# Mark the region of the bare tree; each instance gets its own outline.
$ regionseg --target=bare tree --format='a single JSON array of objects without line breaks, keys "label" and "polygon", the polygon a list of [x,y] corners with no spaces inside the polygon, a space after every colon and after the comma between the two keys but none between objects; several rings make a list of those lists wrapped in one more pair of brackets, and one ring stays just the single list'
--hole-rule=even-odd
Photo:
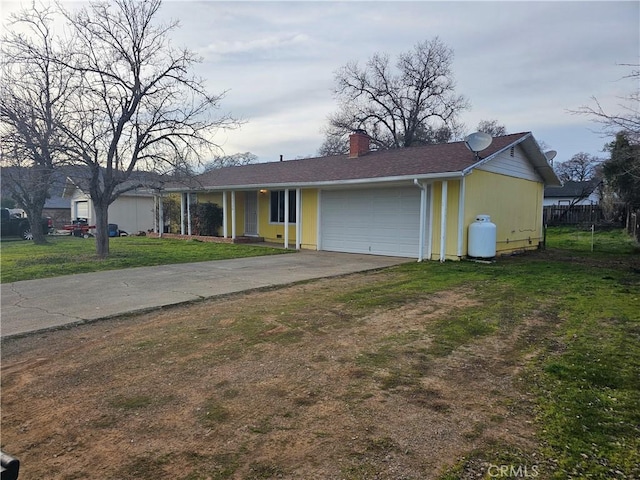
[{"label": "bare tree", "polygon": [[587,115],[591,117],[593,121],[601,125],[601,132],[607,136],[615,137],[618,133],[623,132],[629,141],[636,144],[640,144],[640,65],[632,64],[624,64],[620,65],[632,69],[623,79],[631,79],[634,83],[633,90],[628,94],[619,98],[618,111],[616,112],[606,111],[596,97],[592,97],[593,106],[583,106],[576,110],[570,110],[571,113]]},{"label": "bare tree", "polygon": [[400,54],[393,67],[387,54],[374,54],[362,69],[356,62],[349,63],[337,71],[335,77],[336,85],[334,93],[339,103],[339,110],[329,118],[329,125],[325,132],[325,144],[320,148],[321,153],[333,153],[341,140],[346,146],[346,136],[355,129],[364,129],[380,148],[397,148],[449,140],[459,132],[457,117],[469,104],[464,97],[455,93],[455,84],[452,68],[453,52],[437,37],[431,40],[418,43],[411,51]]},{"label": "bare tree", "polygon": [[507,130],[505,126],[498,123],[498,120],[481,120],[476,128],[476,131],[487,133],[494,137],[503,136],[507,134]]},{"label": "bare tree", "polygon": [[244,152],[228,155],[217,155],[210,161],[204,164],[204,171],[206,172],[224,167],[233,166],[239,166],[251,164],[256,162],[258,157],[250,152]]},{"label": "bare tree", "polygon": [[66,158],[60,125],[65,119],[65,105],[77,86],[69,72],[60,65],[69,56],[54,36],[51,26],[55,15],[50,8],[39,8],[35,6],[30,10],[24,10],[12,16],[9,31],[2,37],[0,96],[0,143],[3,172],[3,185],[8,189],[10,194],[27,213],[34,243],[46,243],[41,221],[42,213],[48,195],[54,169]]},{"label": "bare tree", "polygon": [[177,51],[171,46],[168,36],[178,23],[161,25],[154,21],[161,5],[161,0],[117,0],[113,2],[95,3],[74,13],[64,12],[75,33],[74,57],[64,65],[81,79],[81,92],[68,107],[74,111],[73,121],[64,124],[70,147],[85,168],[86,187],[93,202],[96,218],[96,251],[102,258],[109,254],[108,208],[121,194],[144,185],[134,179],[136,170],[176,171],[193,162],[199,162],[202,155],[218,149],[211,138],[217,129],[235,127],[238,123],[228,115],[214,115],[224,94],[212,95],[206,92],[203,81],[190,75],[188,70],[199,60],[188,50]]},{"label": "bare tree", "polygon": [[591,180],[597,176],[599,166],[603,163],[603,159],[596,157],[584,152],[580,152],[572,156],[569,160],[555,165],[555,172],[563,183],[570,181],[579,182],[585,182]]},{"label": "bare tree", "polygon": [[318,150],[318,155],[323,156],[343,155],[349,153],[349,146],[347,140],[347,134],[346,129],[337,129],[332,127],[324,128],[325,139]]},{"label": "bare tree", "polygon": [[606,183],[607,190],[614,192],[617,197],[625,203],[628,208],[627,213],[627,222],[629,222],[631,209],[640,209],[640,64],[621,64],[632,70],[622,79],[631,79],[634,83],[631,92],[621,98],[616,112],[606,111],[596,97],[592,97],[595,106],[583,106],[571,113],[587,115],[595,122],[600,125],[601,131],[605,136],[611,136],[616,139],[607,144],[606,148],[610,153],[610,158],[603,162],[602,168]]}]

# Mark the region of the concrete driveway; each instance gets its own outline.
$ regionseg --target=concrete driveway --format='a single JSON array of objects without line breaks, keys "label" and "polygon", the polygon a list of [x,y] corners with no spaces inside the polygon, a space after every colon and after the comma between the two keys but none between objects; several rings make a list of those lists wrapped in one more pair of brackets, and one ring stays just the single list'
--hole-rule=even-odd
[{"label": "concrete driveway", "polygon": [[136,312],[214,297],[231,293],[309,280],[383,268],[416,260],[404,258],[325,252],[301,251],[297,253],[229,260],[147,267],[91,273],[17,282],[1,285],[0,337],[4,338]]}]

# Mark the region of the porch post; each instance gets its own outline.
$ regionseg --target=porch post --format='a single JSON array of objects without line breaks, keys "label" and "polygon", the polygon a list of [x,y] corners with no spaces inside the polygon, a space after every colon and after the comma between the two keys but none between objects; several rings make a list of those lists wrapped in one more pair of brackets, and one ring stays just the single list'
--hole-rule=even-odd
[{"label": "porch post", "polygon": [[159,237],[162,237],[164,232],[164,222],[163,215],[164,217],[163,208],[162,194],[160,194],[159,201]]},{"label": "porch post", "polygon": [[184,201],[185,193],[181,191],[180,198],[180,234],[183,235],[185,234],[185,229],[184,225],[185,221],[185,208]]},{"label": "porch post", "polygon": [[432,259],[433,251],[433,228],[434,206],[434,191],[433,184],[428,185],[429,194],[429,216],[428,229],[429,235],[427,241],[427,257],[430,261]]},{"label": "porch post", "polygon": [[227,192],[223,190],[222,194],[223,204],[223,238],[228,238],[228,227],[227,222],[228,224],[227,200]]},{"label": "porch post", "polygon": [[231,237],[234,241],[236,238],[236,194],[235,190],[231,190],[231,211],[232,219],[231,217],[232,225],[232,233]]},{"label": "porch post", "polygon": [[158,195],[154,195],[154,218],[153,229],[154,233],[158,234]]},{"label": "porch post", "polygon": [[289,189],[285,189],[284,198],[284,246],[287,250],[289,243]]},{"label": "porch post", "polygon": [[296,250],[301,250],[301,189],[296,187]]},{"label": "porch post", "polygon": [[187,232],[190,237],[192,234],[191,214],[190,199],[190,195],[188,192],[184,195],[186,196],[187,216]]},{"label": "porch post", "polygon": [[447,211],[447,203],[448,183],[445,179],[443,182],[442,180],[441,205],[441,214],[440,237],[440,262],[444,262],[446,253],[446,233]]}]

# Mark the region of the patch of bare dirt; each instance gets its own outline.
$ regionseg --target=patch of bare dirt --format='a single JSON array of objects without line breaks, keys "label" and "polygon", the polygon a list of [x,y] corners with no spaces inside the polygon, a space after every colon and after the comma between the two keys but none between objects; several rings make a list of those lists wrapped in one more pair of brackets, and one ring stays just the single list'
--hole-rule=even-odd
[{"label": "patch of bare dirt", "polygon": [[332,301],[337,295],[394,274],[381,272],[307,283],[275,290],[243,294],[137,316],[111,320],[4,342],[2,356],[2,448],[22,461],[20,479],[191,478],[380,479],[430,479],[471,451],[498,444],[535,448],[536,442],[526,390],[517,376],[524,360],[520,340],[539,327],[540,318],[526,319],[509,331],[483,338],[442,357],[430,355],[429,325],[456,309],[476,303],[466,290],[439,292],[409,305],[363,313]]}]

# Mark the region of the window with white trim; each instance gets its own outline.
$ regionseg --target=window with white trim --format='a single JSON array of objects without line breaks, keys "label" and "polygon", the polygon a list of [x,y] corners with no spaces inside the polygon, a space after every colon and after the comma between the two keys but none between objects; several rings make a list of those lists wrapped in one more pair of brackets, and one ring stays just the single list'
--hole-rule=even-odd
[{"label": "window with white trim", "polygon": [[[270,223],[285,223],[285,190],[270,191]],[[289,216],[288,223],[295,223],[296,219],[296,198],[295,191],[289,191],[289,196],[288,200],[289,206]]]}]

